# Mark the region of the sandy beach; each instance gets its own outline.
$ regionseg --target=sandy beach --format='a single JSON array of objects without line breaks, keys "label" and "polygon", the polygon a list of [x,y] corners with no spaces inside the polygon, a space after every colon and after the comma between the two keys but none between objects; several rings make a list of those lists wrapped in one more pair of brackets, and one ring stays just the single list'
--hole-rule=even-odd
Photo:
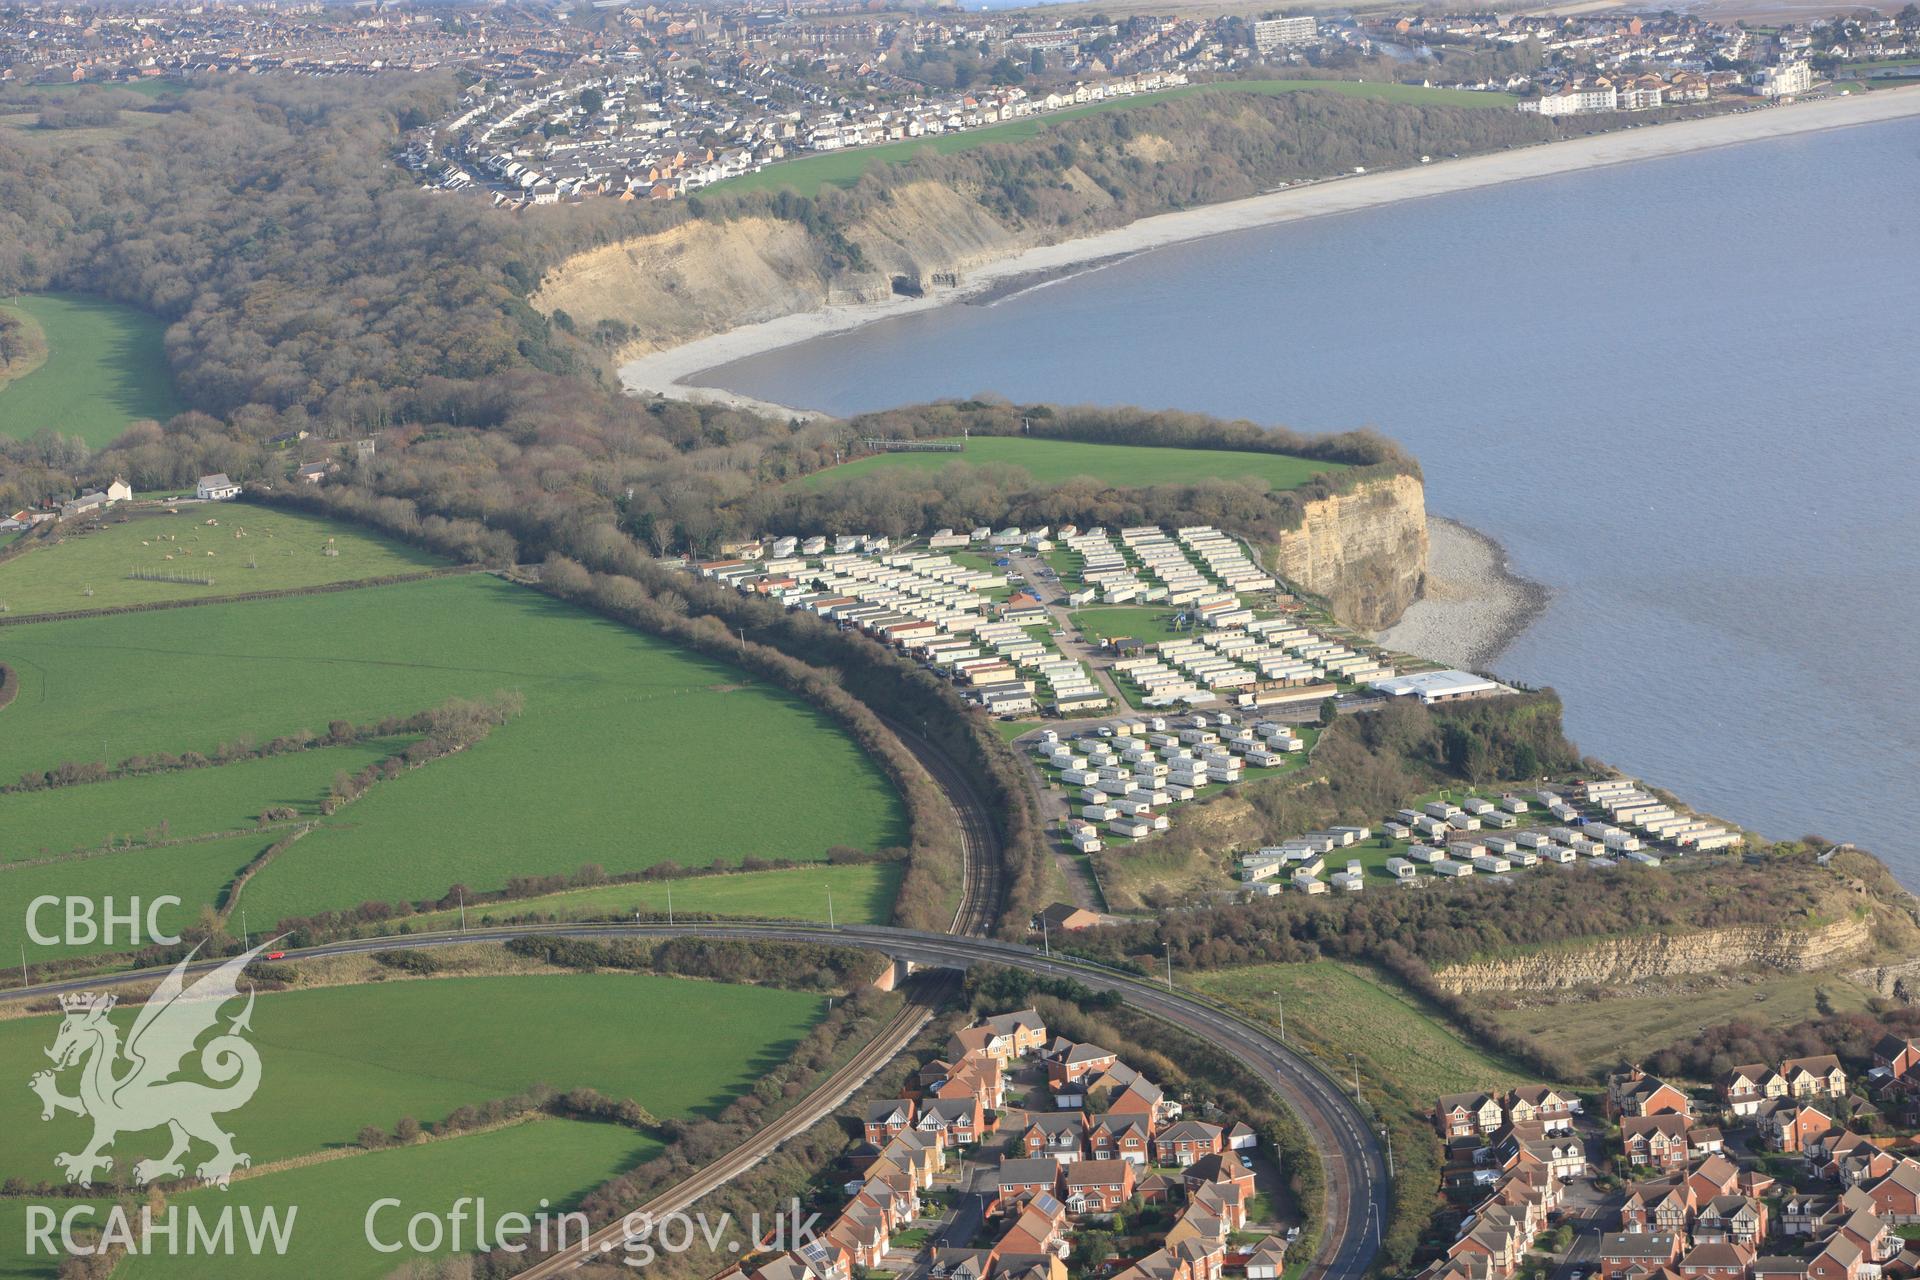
[{"label": "sandy beach", "polygon": [[687,385],[697,375],[727,363],[818,337],[974,297],[1026,277],[1038,281],[1162,246],[1253,228],[1371,208],[1395,202],[1766,139],[1920,115],[1920,85],[1640,128],[1396,170],[1304,184],[1241,200],[1149,217],[1105,232],[1021,252],[974,271],[959,288],[922,297],[828,307],[740,327],[636,359],[620,368],[621,381],[631,392],[729,404],[777,414],[819,415],[718,389]]},{"label": "sandy beach", "polygon": [[1512,573],[1501,545],[1481,532],[1444,517],[1431,516],[1428,523],[1430,544],[1427,582],[1421,598],[1413,604],[1399,622],[1376,635],[1385,646],[1466,670],[1488,671],[1508,645],[1526,629],[1545,607],[1550,595],[1545,587]]}]

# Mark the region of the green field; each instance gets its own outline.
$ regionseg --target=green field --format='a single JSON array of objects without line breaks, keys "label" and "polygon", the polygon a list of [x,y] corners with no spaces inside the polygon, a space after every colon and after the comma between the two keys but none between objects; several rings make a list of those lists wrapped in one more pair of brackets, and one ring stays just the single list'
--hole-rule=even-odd
[{"label": "green field", "polygon": [[[365,1124],[388,1129],[405,1116],[430,1125],[457,1108],[512,1096],[540,1083],[562,1090],[586,1085],[618,1098],[633,1098],[660,1119],[714,1113],[782,1061],[825,1011],[824,997],[775,989],[632,974],[593,973],[443,978],[259,995],[251,1023],[262,1066],[258,1093],[228,1126],[256,1166],[350,1145]],[[19,1081],[19,1098],[4,1105],[8,1123],[0,1133],[0,1176],[53,1177],[55,1153],[74,1150],[84,1134],[83,1121],[66,1114],[44,1124],[25,1082],[47,1063],[42,1051],[55,1038],[56,1015],[0,1022],[0,1068]],[[152,1143],[132,1134],[114,1150],[122,1162],[137,1159]],[[134,1016],[130,1008],[113,1016],[124,1032]]]},{"label": "green field", "polygon": [[[366,1244],[365,1217],[377,1200],[400,1199],[402,1208],[382,1210],[376,1218],[377,1237],[383,1244],[404,1243],[407,1219],[417,1213],[447,1214],[461,1197],[486,1197],[491,1218],[510,1211],[535,1212],[545,1200],[562,1213],[598,1184],[655,1156],[660,1147],[644,1135],[615,1125],[549,1119],[445,1141],[355,1155],[234,1182],[229,1190],[199,1189],[169,1199],[216,1216],[228,1205],[235,1209],[237,1236],[240,1207],[294,1209],[294,1228],[285,1258],[243,1250],[232,1256],[158,1255],[122,1262],[113,1275],[146,1280],[250,1280],[261,1275],[328,1277],[332,1280],[378,1280],[426,1254],[377,1252]],[[0,1280],[54,1280],[58,1258],[25,1258],[22,1234],[26,1201],[10,1201],[0,1219]],[[73,1201],[35,1200],[63,1214]]]},{"label": "green field", "polygon": [[119,82],[94,81],[81,83],[49,84],[36,84],[23,88],[28,96],[50,95],[54,97],[79,96],[117,91],[134,93],[156,101],[177,96],[187,91],[187,83],[155,76],[135,81]]},{"label": "green field", "polygon": [[[223,1120],[253,1167],[226,1191],[199,1188],[169,1198],[175,1204],[298,1206],[292,1250],[269,1266],[270,1274],[384,1277],[408,1256],[376,1253],[364,1245],[363,1221],[375,1199],[399,1198],[405,1207],[380,1218],[383,1240],[395,1239],[414,1212],[446,1213],[461,1196],[486,1196],[493,1213],[571,1207],[586,1191],[660,1153],[659,1140],[626,1127],[542,1118],[393,1149],[362,1152],[355,1141],[362,1125],[388,1130],[403,1117],[431,1126],[457,1108],[509,1097],[540,1083],[562,1090],[583,1086],[635,1100],[661,1119],[713,1113],[784,1061],[825,1010],[823,997],[774,989],[631,974],[601,973],[444,978],[260,995],[251,1022],[263,1069],[257,1095]],[[0,1177],[58,1181],[53,1155],[83,1142],[85,1122],[68,1114],[40,1123],[37,1103],[24,1088],[0,1112]],[[55,1015],[0,1022],[0,1069],[24,1080],[47,1064],[41,1050],[54,1038]],[[114,1273],[148,1277],[248,1277],[263,1273],[261,1259],[244,1252],[235,1258],[165,1257],[135,1260]],[[0,1277],[54,1277],[57,1259],[26,1259],[22,1237],[26,1199],[0,1213]],[[165,1148],[164,1133],[126,1133],[113,1147],[120,1168]],[[113,1015],[123,1032],[134,1016],[128,1008]],[[72,1200],[38,1200],[64,1212]]]},{"label": "green field", "polygon": [[[63,526],[60,541],[41,545],[0,564],[0,600],[11,615],[101,608],[170,600],[205,600],[252,592],[299,588],[418,572],[444,562],[434,557],[350,526],[295,512],[232,503],[215,506],[187,506],[177,515],[141,513],[121,524],[111,511],[106,523]],[[135,571],[210,577],[213,584],[155,582],[128,578]]]},{"label": "green field", "polygon": [[[42,946],[27,939],[25,905],[41,895],[87,897],[99,904],[111,895],[116,911],[125,912],[132,897],[148,903],[157,896],[170,895],[180,898],[183,905],[163,908],[154,921],[163,933],[175,934],[198,919],[202,905],[213,903],[223,887],[281,833],[261,833],[9,867],[0,873],[0,943],[0,952],[19,963],[25,942],[27,959],[36,964],[64,956],[129,950],[125,936],[117,934],[111,946],[100,940],[61,946]],[[38,928],[44,937],[60,933],[56,911],[41,916]],[[0,799],[0,816],[5,812],[5,797]]]},{"label": "green field", "polygon": [[1297,487],[1317,474],[1342,469],[1343,464],[1306,459],[1288,455],[1238,451],[1119,445],[1012,437],[975,437],[967,441],[964,454],[894,453],[874,455],[809,475],[795,483],[814,488],[884,469],[906,468],[927,473],[957,463],[973,465],[1002,464],[1022,467],[1037,484],[1049,485],[1084,476],[1115,487],[1189,483],[1210,479],[1258,479],[1279,490]]},{"label": "green field", "polygon": [[816,195],[824,185],[852,186],[875,163],[903,164],[924,153],[943,155],[992,144],[1024,141],[1037,137],[1046,129],[1090,114],[1132,109],[1199,94],[1248,93],[1266,96],[1309,90],[1426,106],[1456,106],[1484,109],[1512,109],[1513,95],[1384,83],[1290,80],[1244,80],[1192,85],[1081,106],[976,129],[798,158],[712,185],[702,195],[791,189],[805,195]]},{"label": "green field", "polygon": [[[252,1280],[260,1276],[324,1276],[331,1280],[382,1280],[407,1262],[456,1252],[447,1242],[436,1251],[416,1253],[406,1245],[409,1218],[425,1212],[443,1220],[462,1197],[485,1197],[490,1220],[510,1211],[562,1213],[603,1182],[658,1155],[659,1145],[638,1132],[613,1125],[551,1119],[449,1141],[360,1155],[235,1183],[229,1191],[199,1190],[177,1199],[217,1214],[223,1206],[299,1205],[293,1241],[285,1258],[160,1256],[138,1259],[115,1270],[116,1280]],[[367,1242],[366,1217],[376,1201],[393,1199],[403,1203],[381,1210],[374,1219],[375,1238],[385,1245],[402,1244],[402,1253],[378,1253]]]},{"label": "green field", "polygon": [[1696,990],[1670,991],[1657,996],[1624,996],[1488,1010],[1494,1020],[1596,1069],[1615,1066],[1623,1057],[1636,1058],[1693,1038],[1701,1028],[1737,1019],[1765,1026],[1786,1026],[1819,1016],[1823,1005],[1835,1012],[1853,1012],[1867,1008],[1871,993],[1835,973],[1795,975]]},{"label": "green field", "polygon": [[1264,1021],[1277,1021],[1276,991],[1284,1004],[1289,1040],[1315,1053],[1323,1062],[1344,1065],[1346,1052],[1357,1052],[1370,1060],[1376,1073],[1420,1097],[1431,1098],[1443,1093],[1524,1083],[1526,1078],[1461,1036],[1392,979],[1374,971],[1328,960],[1299,964],[1271,964],[1196,973],[1186,978],[1186,984]]},{"label": "green field", "polygon": [[1069,614],[1069,621],[1091,642],[1130,637],[1145,643],[1194,636],[1198,629],[1176,630],[1173,623],[1178,611],[1162,607],[1122,606],[1080,609]]},{"label": "green field", "polygon": [[25,438],[44,428],[100,445],[118,437],[131,421],[143,418],[166,419],[184,410],[163,349],[164,322],[135,308],[76,294],[39,294],[0,301],[0,305],[26,313],[44,330],[49,353],[41,367],[0,389],[0,433]]},{"label": "green field", "polygon": [[145,844],[219,832],[237,832],[253,826],[264,809],[284,806],[296,809],[302,818],[318,817],[318,806],[337,771],[354,772],[402,747],[406,740],[395,737],[240,762],[215,768],[136,776],[100,783],[0,796],[6,826],[0,842],[0,877],[7,862],[44,858],[121,843]]},{"label": "green field", "polygon": [[[595,887],[468,908],[467,921],[470,926],[532,914],[563,918],[602,918],[638,911],[645,913],[693,913],[818,921],[828,920],[828,888],[832,894],[833,919],[840,923],[888,924],[905,864],[891,862],[776,870]],[[455,928],[461,920],[458,909],[410,917],[405,924],[414,931]]]},{"label": "green field", "polygon": [[[453,884],[495,889],[513,875],[568,874],[591,862],[626,872],[669,860],[685,865],[736,864],[746,857],[818,859],[833,845],[875,848],[906,842],[904,808],[878,767],[818,711],[733,669],[490,576],[472,575],[322,595],[7,627],[6,652],[22,679],[0,746],[0,778],[57,764],[156,751],[213,751],[220,743],[415,712],[450,697],[519,690],[526,710],[475,747],[376,786],[278,859],[248,886],[244,902],[256,927],[284,916],[378,900],[438,898]],[[61,833],[41,831],[41,842],[56,845]]]}]

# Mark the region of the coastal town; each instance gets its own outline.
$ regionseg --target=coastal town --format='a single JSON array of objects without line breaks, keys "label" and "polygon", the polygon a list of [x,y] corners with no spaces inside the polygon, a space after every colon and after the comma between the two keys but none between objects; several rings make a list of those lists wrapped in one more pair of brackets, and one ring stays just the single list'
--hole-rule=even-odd
[{"label": "coastal town", "polygon": [[20,0],[0,8],[0,1060],[0,1276],[32,1280],[510,1280],[1797,1280],[1920,1280],[1920,861],[1898,803],[1920,771],[1915,671],[1905,354],[1920,342],[1920,0],[1317,6],[925,0]]},{"label": "coastal town", "polygon": [[1861,1280],[1913,1276],[1920,1268],[1912,1243],[1920,1217],[1920,1153],[1913,1139],[1920,1071],[1920,1041],[1890,1033],[1854,1073],[1832,1052],[1727,1067],[1705,1088],[1687,1088],[1628,1065],[1609,1075],[1599,1095],[1542,1084],[1440,1097],[1433,1106],[1432,1121],[1445,1150],[1444,1183],[1456,1234],[1419,1274],[1420,1280],[1503,1280],[1526,1271],[1609,1280]]},{"label": "coastal town", "polygon": [[1378,11],[1326,17],[1291,12],[1262,18],[1134,15],[1106,22],[1049,19],[1044,11],[885,10],[848,15],[832,4],[597,6],[586,20],[560,11],[369,4],[316,21],[305,6],[213,4],[185,13],[167,5],[131,5],[86,17],[60,6],[19,6],[0,16],[0,87],[79,83],[164,85],[170,78],[281,73],[327,77],[458,69],[463,89],[454,108],[439,118],[411,120],[394,158],[425,186],[521,209],[594,198],[670,200],[803,156],[948,138],[1241,79],[1268,77],[1381,80],[1499,95],[1519,110],[1559,117],[1738,108],[1911,78],[1920,62],[1920,19],[1910,12],[1758,27],[1669,12],[1549,14]]}]

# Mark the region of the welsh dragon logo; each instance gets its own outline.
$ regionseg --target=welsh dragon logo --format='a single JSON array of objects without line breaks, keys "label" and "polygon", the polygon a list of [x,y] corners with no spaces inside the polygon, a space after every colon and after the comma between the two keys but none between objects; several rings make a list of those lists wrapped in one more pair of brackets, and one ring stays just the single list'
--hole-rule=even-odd
[{"label": "welsh dragon logo", "polygon": [[[184,1176],[183,1160],[195,1140],[212,1146],[213,1154],[195,1168],[195,1176],[225,1188],[234,1170],[252,1163],[215,1118],[244,1106],[258,1089],[261,1072],[258,1052],[243,1034],[249,1030],[254,996],[249,987],[245,1007],[198,1050],[199,1073],[214,1084],[179,1078],[202,1035],[218,1026],[221,1006],[238,996],[238,980],[245,967],[268,943],[227,960],[188,988],[183,982],[191,953],[174,967],[139,1012],[122,1046],[119,1029],[108,1020],[116,999],[110,994],[82,993],[60,997],[65,1016],[48,1054],[55,1068],[34,1074],[29,1087],[41,1098],[43,1122],[64,1110],[93,1120],[93,1137],[80,1152],[55,1156],[69,1183],[86,1186],[115,1163],[105,1152],[121,1134],[167,1127],[172,1143],[163,1157],[135,1162],[131,1172],[139,1184]],[[79,1067],[78,1095],[60,1094],[57,1074]]]}]

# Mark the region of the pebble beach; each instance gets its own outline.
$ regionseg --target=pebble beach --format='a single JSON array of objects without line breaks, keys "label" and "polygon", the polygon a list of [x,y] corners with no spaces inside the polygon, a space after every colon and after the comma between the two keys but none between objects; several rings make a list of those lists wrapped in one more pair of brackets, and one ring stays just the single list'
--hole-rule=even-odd
[{"label": "pebble beach", "polygon": [[1545,587],[1515,574],[1508,565],[1505,550],[1493,538],[1455,521],[1435,516],[1429,518],[1429,566],[1425,590],[1400,621],[1376,635],[1385,646],[1466,670],[1489,671],[1504,651],[1544,609],[1550,594]]}]

